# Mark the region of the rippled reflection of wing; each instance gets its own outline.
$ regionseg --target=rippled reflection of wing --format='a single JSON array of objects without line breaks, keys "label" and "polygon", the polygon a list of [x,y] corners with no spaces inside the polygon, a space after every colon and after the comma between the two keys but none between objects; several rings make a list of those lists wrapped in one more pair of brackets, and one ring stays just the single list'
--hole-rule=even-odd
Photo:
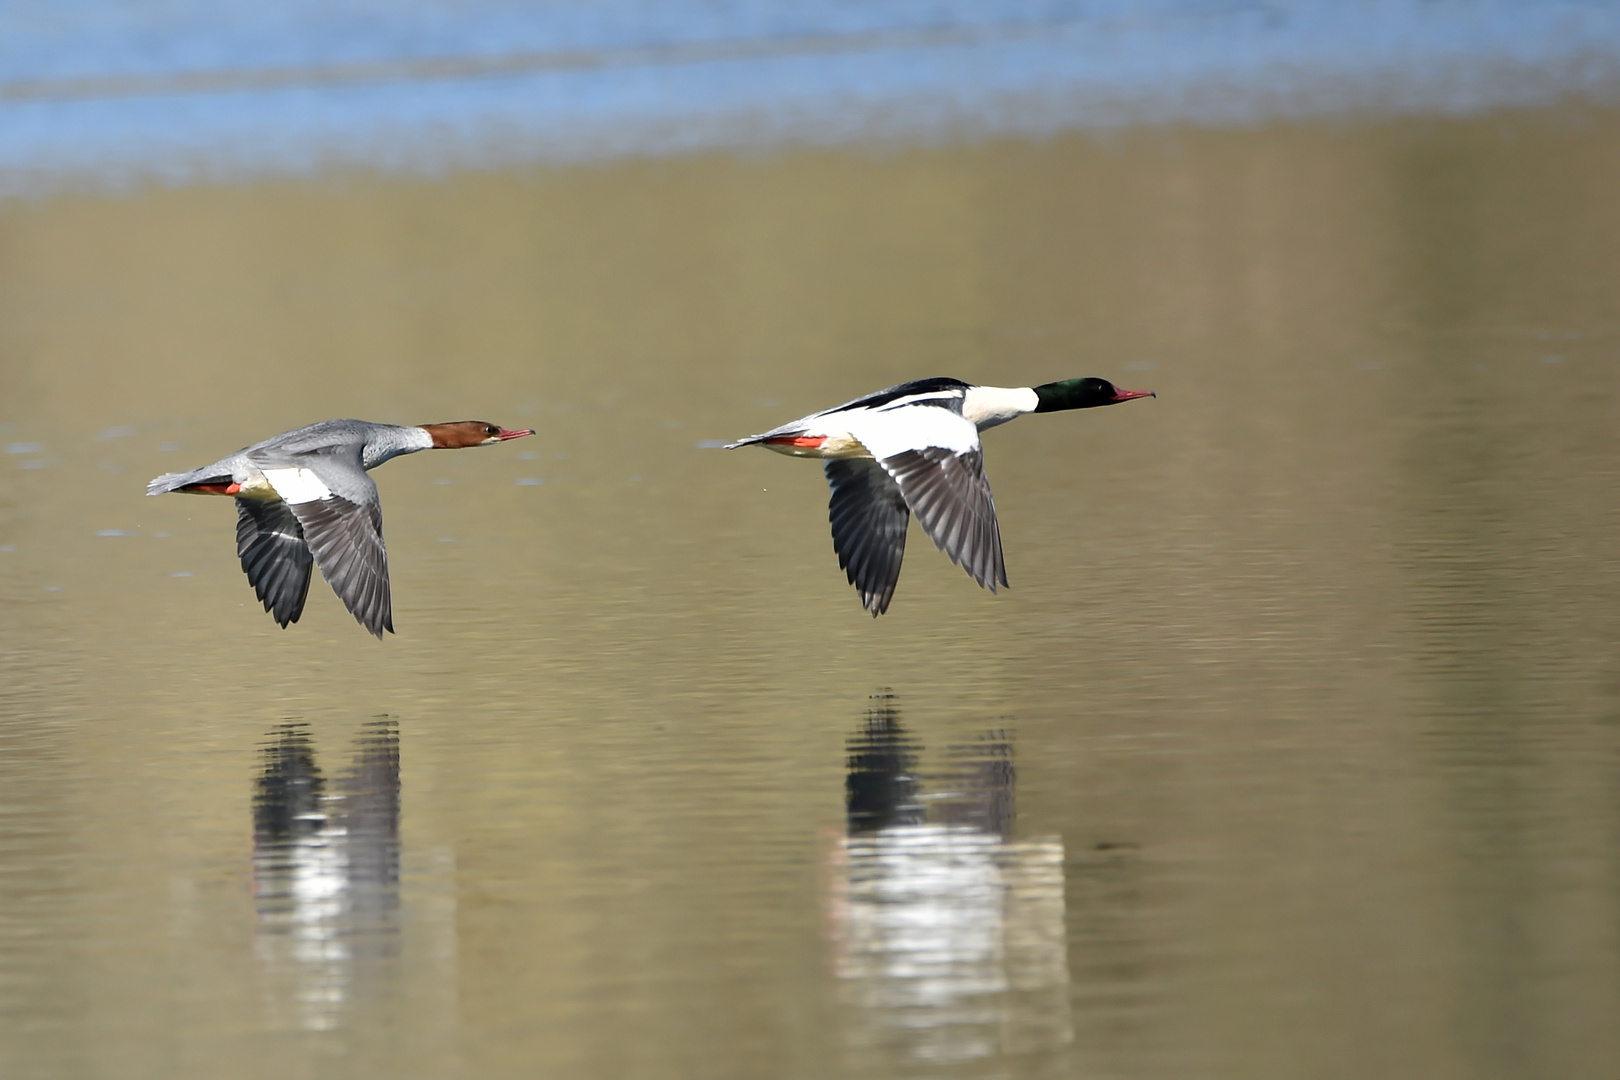
[{"label": "rippled reflection of wing", "polygon": [[311,578],[313,560],[297,518],[287,504],[279,500],[243,499],[236,500],[239,516],[237,529],[238,551],[243,569],[265,608],[283,628],[299,619],[305,603]]},{"label": "rippled reflection of wing", "polygon": [[358,622],[380,639],[384,630],[392,633],[391,602],[386,551],[383,540],[380,504],[373,501],[363,506],[336,495],[291,505],[322,575]]},{"label": "rippled reflection of wing", "polygon": [[938,446],[924,446],[883,457],[880,462],[898,485],[907,505],[936,546],[962,567],[982,586],[996,592],[998,585],[1007,585],[998,525],[991,492],[983,470],[982,453],[977,447],[961,452]]},{"label": "rippled reflection of wing", "polygon": [[829,513],[835,550],[851,584],[857,588],[866,609],[875,617],[887,610],[899,576],[910,515],[900,489],[882,466],[872,459],[828,459],[822,464],[831,490]]}]

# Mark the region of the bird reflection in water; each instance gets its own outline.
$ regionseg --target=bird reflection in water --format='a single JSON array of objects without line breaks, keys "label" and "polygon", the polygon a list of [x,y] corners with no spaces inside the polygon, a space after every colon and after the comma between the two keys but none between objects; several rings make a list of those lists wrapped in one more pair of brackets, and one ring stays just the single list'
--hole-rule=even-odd
[{"label": "bird reflection in water", "polygon": [[386,985],[398,951],[400,783],[398,733],[391,719],[365,724],[348,771],[330,782],[322,775],[307,726],[287,723],[271,731],[253,799],[253,875],[257,923],[256,947],[266,972],[273,1026],[319,1031],[336,1028],[357,987]]},{"label": "bird reflection in water", "polygon": [[1015,773],[1011,740],[1001,731],[985,731],[969,744],[946,748],[947,766],[928,779],[918,772],[923,747],[904,729],[892,696],[879,696],[848,743],[847,832],[831,852],[830,930],[842,997],[851,1010],[847,1026],[852,1072],[891,1075],[964,1071],[973,1075],[995,1058],[1057,1050],[1072,1041],[1064,928],[1063,844],[1060,838],[1013,839]]}]

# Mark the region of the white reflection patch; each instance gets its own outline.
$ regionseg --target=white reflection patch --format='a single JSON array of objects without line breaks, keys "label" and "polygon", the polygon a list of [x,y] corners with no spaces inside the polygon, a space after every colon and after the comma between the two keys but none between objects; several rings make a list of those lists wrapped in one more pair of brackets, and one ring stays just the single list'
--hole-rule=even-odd
[{"label": "white reflection patch", "polygon": [[967,826],[905,825],[840,840],[832,859],[835,871],[830,923],[843,999],[859,1013],[851,1048],[859,1057],[882,1048],[912,1062],[958,1062],[1057,1047],[1071,1041],[1064,928],[1063,843],[1056,837],[1010,842]]}]

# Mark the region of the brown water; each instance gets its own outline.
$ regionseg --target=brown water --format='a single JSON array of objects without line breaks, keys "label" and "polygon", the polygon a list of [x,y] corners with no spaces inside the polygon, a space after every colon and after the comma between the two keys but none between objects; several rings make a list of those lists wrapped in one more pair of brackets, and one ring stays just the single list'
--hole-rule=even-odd
[{"label": "brown water", "polygon": [[[1458,121],[1353,122],[892,151],[691,159],[545,172],[164,190],[0,204],[0,693],[0,1075],[23,1077],[1596,1077],[1620,1064],[1620,585],[1614,432],[1620,415],[1620,115],[1569,109]],[[830,552],[822,478],[812,463],[705,447],[906,378],[940,374],[1007,386],[1092,373],[1159,392],[1157,402],[1024,420],[986,436],[1013,589],[990,597],[916,534],[890,615],[868,619]],[[380,469],[399,636],[374,642],[317,581],[302,623],[282,632],[261,612],[236,564],[229,502],[142,495],[145,479],[322,417],[405,422],[480,417],[542,433],[489,451],[418,455]]]}]

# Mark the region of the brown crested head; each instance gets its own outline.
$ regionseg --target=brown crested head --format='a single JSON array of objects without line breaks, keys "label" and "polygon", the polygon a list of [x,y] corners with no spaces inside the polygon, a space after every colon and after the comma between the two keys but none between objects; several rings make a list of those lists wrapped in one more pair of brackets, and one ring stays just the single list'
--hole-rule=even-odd
[{"label": "brown crested head", "polygon": [[480,421],[461,421],[420,425],[429,433],[434,449],[454,449],[492,444],[533,434],[534,429],[509,430],[488,422]]}]

